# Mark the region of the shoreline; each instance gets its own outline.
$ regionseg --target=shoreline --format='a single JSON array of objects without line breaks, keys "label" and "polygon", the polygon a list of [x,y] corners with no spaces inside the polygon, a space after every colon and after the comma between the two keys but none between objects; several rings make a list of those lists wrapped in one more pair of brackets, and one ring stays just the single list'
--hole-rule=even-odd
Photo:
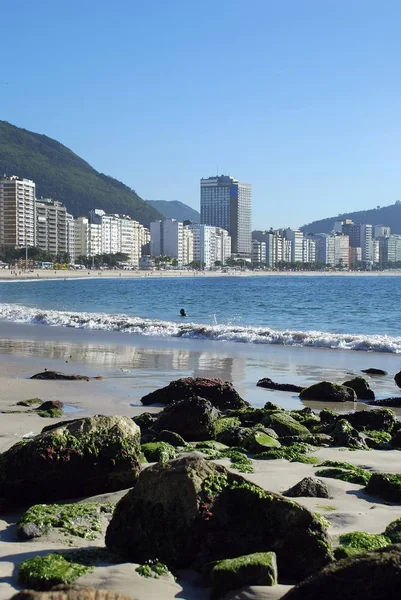
[{"label": "shoreline", "polygon": [[381,271],[348,271],[342,272],[330,271],[235,271],[226,273],[215,271],[174,270],[164,271],[145,271],[135,270],[131,271],[117,270],[107,270],[101,271],[95,270],[55,270],[35,269],[27,272],[18,270],[0,269],[0,283],[6,281],[37,281],[61,279],[110,279],[123,278],[127,279],[146,278],[167,278],[218,277],[300,277],[396,277],[401,276],[401,270]]}]

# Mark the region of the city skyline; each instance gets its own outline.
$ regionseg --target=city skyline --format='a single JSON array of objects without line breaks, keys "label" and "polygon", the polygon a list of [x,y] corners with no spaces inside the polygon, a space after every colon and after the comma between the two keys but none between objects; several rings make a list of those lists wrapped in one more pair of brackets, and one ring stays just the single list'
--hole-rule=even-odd
[{"label": "city skyline", "polygon": [[[177,199],[196,208],[198,204],[198,179],[201,174],[227,173],[252,183],[254,210],[253,228],[266,219],[274,227],[298,227],[316,218],[395,202],[399,197],[400,116],[397,105],[400,84],[396,76],[401,42],[396,28],[401,16],[401,6],[393,0],[386,1],[384,9],[373,1],[322,3],[315,0],[305,3],[272,3],[256,0],[250,5],[242,0],[205,0],[199,5],[176,0],[170,4],[157,0],[150,5],[122,0],[119,11],[111,16],[107,2],[90,0],[83,5],[73,0],[68,7],[46,1],[32,5],[17,0],[20,18],[8,21],[0,43],[8,63],[3,67],[0,103],[2,119],[60,140],[100,171],[111,175],[135,189],[142,198]],[[240,31],[241,44],[227,44],[223,31]],[[46,44],[37,44],[37,34],[46,30]],[[76,40],[66,53],[63,39]],[[107,31],[109,43],[105,45],[103,31]]]}]

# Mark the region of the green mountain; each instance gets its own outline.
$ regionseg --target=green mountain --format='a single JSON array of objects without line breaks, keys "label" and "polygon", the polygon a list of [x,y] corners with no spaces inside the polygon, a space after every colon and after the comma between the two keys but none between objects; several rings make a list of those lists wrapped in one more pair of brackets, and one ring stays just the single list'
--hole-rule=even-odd
[{"label": "green mountain", "polygon": [[162,218],[161,214],[138,196],[136,192],[117,180],[99,172],[65,146],[52,138],[16,127],[4,121],[0,121],[0,174],[15,175],[33,180],[37,187],[37,197],[48,197],[60,201],[66,205],[68,211],[76,217],[85,215],[88,211],[94,208],[102,209],[109,213],[127,214],[147,227],[151,221]]},{"label": "green mountain", "polygon": [[356,223],[363,223],[375,225],[382,225],[391,226],[391,233],[401,233],[401,202],[398,200],[395,204],[383,207],[379,207],[372,209],[361,211],[346,213],[334,216],[329,218],[318,220],[303,226],[300,229],[306,233],[327,233],[332,230],[335,221],[350,219]]},{"label": "green mountain", "polygon": [[199,212],[187,205],[179,201],[151,200],[146,200],[146,202],[163,215],[167,219],[175,219],[179,221],[189,220],[196,222],[200,222],[200,216]]}]

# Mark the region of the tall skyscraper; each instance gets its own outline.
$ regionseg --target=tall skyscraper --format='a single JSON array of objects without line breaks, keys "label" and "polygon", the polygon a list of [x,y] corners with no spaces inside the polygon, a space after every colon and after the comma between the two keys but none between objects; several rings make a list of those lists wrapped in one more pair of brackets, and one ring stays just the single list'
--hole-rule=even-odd
[{"label": "tall skyscraper", "polygon": [[8,177],[0,178],[0,247],[5,248],[27,247],[35,245],[35,184],[33,181],[14,176]]},{"label": "tall skyscraper", "polygon": [[202,224],[223,228],[229,232],[232,246],[231,250],[233,254],[250,256],[252,247],[251,232],[251,184],[241,183],[232,177],[221,175],[200,180],[201,197],[200,202]]}]

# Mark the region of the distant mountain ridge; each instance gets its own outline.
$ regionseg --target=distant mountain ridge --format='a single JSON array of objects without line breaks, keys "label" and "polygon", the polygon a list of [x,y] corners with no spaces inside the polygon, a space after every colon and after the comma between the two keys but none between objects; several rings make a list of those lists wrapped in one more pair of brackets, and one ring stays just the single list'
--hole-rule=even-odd
[{"label": "distant mountain ridge", "polygon": [[97,171],[81,158],[61,143],[47,136],[29,131],[15,126],[5,121],[0,121],[0,174],[15,175],[33,180],[37,187],[37,197],[47,197],[62,202],[75,217],[84,215],[94,208],[104,209],[106,213],[125,214],[147,226],[151,221],[163,218],[159,212],[139,197],[137,193],[118,180]]},{"label": "distant mountain ridge", "polygon": [[191,207],[179,201],[153,200],[146,200],[146,202],[163,215],[167,219],[176,219],[177,221],[192,220],[190,221],[200,222],[200,213]]},{"label": "distant mountain ridge", "polygon": [[401,234],[401,202],[397,201],[395,204],[383,207],[379,207],[362,211],[353,212],[337,215],[329,218],[318,220],[300,227],[300,230],[306,233],[329,233],[333,228],[334,222],[343,220],[350,219],[356,223],[364,223],[374,225],[386,225],[391,227],[391,232]]}]

